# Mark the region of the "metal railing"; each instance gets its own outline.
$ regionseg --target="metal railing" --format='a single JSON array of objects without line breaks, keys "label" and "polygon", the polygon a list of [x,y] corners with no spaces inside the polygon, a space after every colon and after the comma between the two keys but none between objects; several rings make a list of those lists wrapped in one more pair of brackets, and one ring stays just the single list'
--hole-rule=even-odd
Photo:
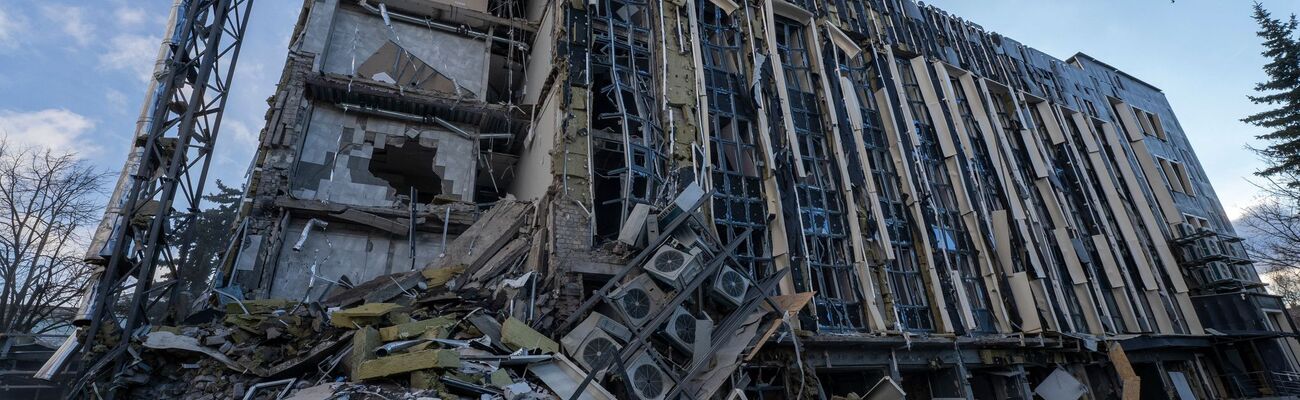
[{"label": "metal railing", "polygon": [[1270,376],[1264,371],[1253,372],[1234,374],[1227,374],[1219,375],[1219,379],[1223,384],[1228,393],[1227,398],[1246,398],[1272,395],[1273,391],[1269,385]]},{"label": "metal railing", "polygon": [[1290,372],[1271,372],[1272,383],[1275,395],[1284,396],[1300,396],[1300,373]]},{"label": "metal railing", "polygon": [[1227,398],[1281,397],[1290,396],[1300,396],[1300,373],[1271,371],[1255,371],[1246,373],[1234,374],[1226,374],[1218,376],[1227,391]]}]

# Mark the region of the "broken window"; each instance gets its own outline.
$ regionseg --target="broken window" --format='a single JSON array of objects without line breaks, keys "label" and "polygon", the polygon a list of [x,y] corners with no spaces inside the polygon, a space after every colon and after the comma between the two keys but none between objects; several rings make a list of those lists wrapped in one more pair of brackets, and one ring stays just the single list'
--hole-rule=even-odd
[{"label": "broken window", "polygon": [[426,204],[432,202],[435,196],[442,193],[442,176],[435,171],[435,158],[438,148],[421,145],[417,140],[401,140],[407,138],[401,137],[381,147],[376,147],[368,165],[368,169],[372,175],[383,180],[399,194],[408,193],[412,187],[417,191],[418,201]]},{"label": "broken window", "polygon": [[766,204],[764,200],[759,158],[753,120],[756,111],[746,87],[748,80],[739,64],[739,57],[742,38],[737,22],[710,1],[699,1],[698,5],[704,80],[708,99],[713,191],[712,214],[723,242],[732,242],[750,228],[749,240],[736,250],[737,261],[749,268],[752,275],[759,278],[768,276],[770,263],[758,262],[769,257],[769,248]]},{"label": "broken window", "polygon": [[1182,163],[1161,157],[1156,157],[1159,163],[1165,179],[1166,186],[1173,190],[1190,196],[1194,196],[1196,192]]},{"label": "broken window", "polygon": [[[963,285],[976,326],[965,328],[975,332],[988,332],[994,329],[990,303],[985,285],[980,273],[971,236],[963,219],[957,196],[956,188],[941,149],[938,134],[925,103],[921,87],[909,62],[899,58],[899,71],[917,129],[918,162],[925,175],[921,183],[927,186],[929,195],[925,200],[929,230],[932,236],[932,254],[935,267],[943,267],[945,271],[956,271],[962,282],[952,283]],[[949,274],[940,273],[941,281]]]},{"label": "broken window", "polygon": [[662,133],[657,120],[657,103],[650,66],[651,51],[648,44],[649,37],[647,2],[631,0],[604,0],[592,20],[593,37],[590,70],[593,88],[591,132],[597,242],[613,240],[636,204],[651,204],[662,181]]},{"label": "broken window", "polygon": [[1158,116],[1152,113],[1134,107],[1130,107],[1132,110],[1138,126],[1144,135],[1154,137],[1163,140],[1167,140],[1166,136]]},{"label": "broken window", "polygon": [[875,99],[870,90],[872,81],[878,76],[874,60],[867,62],[865,53],[851,59],[842,56],[840,68],[850,78],[858,98],[859,112],[862,116],[863,126],[862,137],[881,210],[883,221],[872,221],[870,225],[887,231],[895,259],[887,260],[884,267],[897,319],[897,330],[916,331],[930,331],[934,329],[932,313],[914,246],[913,233],[916,229],[903,199],[901,181],[895,166]]},{"label": "broken window", "polygon": [[785,18],[778,18],[774,27],[784,75],[786,79],[786,100],[789,104],[795,136],[803,168],[806,174],[795,181],[795,195],[799,213],[802,236],[801,262],[807,270],[795,283],[799,291],[816,291],[815,305],[819,327],[833,329],[859,329],[863,327],[860,284],[851,258],[843,199],[840,190],[842,180],[831,157],[829,140],[823,125],[822,113],[815,87],[809,49],[804,25]]},{"label": "broken window", "polygon": [[978,200],[983,201],[983,207],[987,210],[997,210],[1006,209],[1003,201],[1004,195],[990,152],[982,139],[984,135],[976,121],[968,98],[958,78],[952,78],[950,82],[954,91],[960,119],[968,134],[973,152],[971,165],[975,186],[974,190],[981,195]]}]

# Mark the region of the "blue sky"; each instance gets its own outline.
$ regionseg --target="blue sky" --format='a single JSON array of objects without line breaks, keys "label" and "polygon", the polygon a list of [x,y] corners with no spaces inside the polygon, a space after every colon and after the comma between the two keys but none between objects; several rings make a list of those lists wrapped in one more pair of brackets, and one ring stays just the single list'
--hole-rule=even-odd
[{"label": "blue sky", "polygon": [[[1080,50],[1164,89],[1231,218],[1255,200],[1258,192],[1247,180],[1261,163],[1245,147],[1260,131],[1237,120],[1259,109],[1245,100],[1254,83],[1265,78],[1259,68],[1263,63],[1247,0],[1088,0],[932,0],[932,4],[1062,59]],[[0,131],[19,143],[74,149],[103,169],[121,168],[171,0],[55,0],[39,2],[0,0]],[[281,70],[291,30],[302,3],[298,0],[257,0],[213,164],[214,177],[233,183],[242,182],[266,112],[266,99],[272,95]],[[1264,0],[1278,15],[1300,11],[1300,1]]]},{"label": "blue sky", "polygon": [[[41,2],[0,0],[0,133],[19,144],[73,149],[101,168],[118,172],[129,147],[132,132],[145,96],[145,87],[158,51],[171,0],[54,0]],[[256,0],[232,88],[232,92],[212,166],[213,176],[235,185],[242,183],[263,122],[267,98],[272,95],[281,72],[290,35],[302,4],[300,0]]]}]

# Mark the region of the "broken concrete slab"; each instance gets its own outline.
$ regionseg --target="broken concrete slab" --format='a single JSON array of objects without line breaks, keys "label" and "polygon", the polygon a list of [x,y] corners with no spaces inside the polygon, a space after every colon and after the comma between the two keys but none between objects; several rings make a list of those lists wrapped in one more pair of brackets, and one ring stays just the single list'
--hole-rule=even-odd
[{"label": "broken concrete slab", "polygon": [[376,278],[331,296],[323,301],[323,305],[344,307],[362,303],[374,303],[391,301],[407,291],[417,288],[422,277],[418,272],[411,271],[380,276]]},{"label": "broken concrete slab", "polygon": [[[572,399],[574,394],[578,393],[579,385],[587,375],[582,369],[562,355],[556,354],[555,359],[551,361],[529,365],[527,372],[538,378],[553,392],[561,399]],[[593,382],[582,389],[582,394],[577,398],[581,400],[610,400],[617,399],[614,395],[598,384]]]},{"label": "broken concrete slab", "polygon": [[270,314],[278,310],[286,310],[293,307],[297,302],[292,300],[282,299],[265,299],[261,300],[246,300],[236,303],[230,303],[226,305],[226,310],[227,314],[245,314],[246,309],[248,314]]},{"label": "broken concrete slab", "polygon": [[334,397],[335,392],[344,384],[340,383],[328,383],[300,389],[284,400],[327,400]]}]

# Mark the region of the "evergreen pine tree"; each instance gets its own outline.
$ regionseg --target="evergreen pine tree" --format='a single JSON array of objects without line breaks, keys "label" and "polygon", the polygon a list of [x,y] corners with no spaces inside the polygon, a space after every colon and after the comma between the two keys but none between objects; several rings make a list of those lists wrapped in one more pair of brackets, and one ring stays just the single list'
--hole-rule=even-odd
[{"label": "evergreen pine tree", "polygon": [[[1266,159],[1270,165],[1256,174],[1265,177],[1278,177],[1291,176],[1300,171],[1300,43],[1293,36],[1299,24],[1294,13],[1285,21],[1274,17],[1257,1],[1253,6],[1254,10],[1253,17],[1261,28],[1256,34],[1263,39],[1264,50],[1262,54],[1271,60],[1263,67],[1270,80],[1258,84],[1254,87],[1257,95],[1248,97],[1253,103],[1270,105],[1272,109],[1260,112],[1242,119],[1247,123],[1271,130],[1256,137],[1269,143],[1266,148],[1258,150]],[[1300,182],[1287,182],[1288,185],[1300,186]]]}]

